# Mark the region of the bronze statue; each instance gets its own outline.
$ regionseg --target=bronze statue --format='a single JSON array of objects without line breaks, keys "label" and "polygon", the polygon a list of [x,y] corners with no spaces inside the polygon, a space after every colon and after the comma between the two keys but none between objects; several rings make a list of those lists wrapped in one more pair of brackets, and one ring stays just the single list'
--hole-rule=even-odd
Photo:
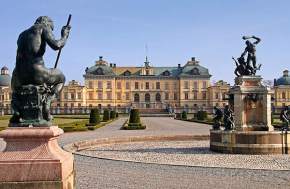
[{"label": "bronze statue", "polygon": [[50,105],[51,101],[62,89],[65,82],[65,77],[59,69],[53,68],[50,69],[45,67],[43,57],[47,44],[54,50],[60,50],[64,47],[70,32],[70,27],[69,23],[62,28],[60,40],[55,39],[53,32],[54,27],[53,22],[48,16],[40,16],[31,27],[21,33],[17,41],[17,47],[16,65],[12,75],[12,79],[11,83],[12,87],[12,103],[13,115],[10,121],[10,126],[26,126],[30,125],[37,126],[47,126],[51,124],[52,117],[50,114]]},{"label": "bronze statue", "polygon": [[236,68],[234,72],[237,77],[239,77],[245,75],[254,75],[254,71],[253,67],[252,67],[246,63],[244,57],[240,57],[236,60],[233,56],[232,58],[234,61],[236,65]]},{"label": "bronze statue", "polygon": [[234,126],[233,112],[230,108],[229,105],[226,105],[224,111],[224,124],[225,130],[231,130],[235,127]]},{"label": "bronze statue", "polygon": [[215,106],[214,109],[215,113],[214,111],[214,115],[213,122],[214,122],[213,127],[214,130],[220,130],[220,128],[223,116],[223,113],[221,109]]},{"label": "bronze statue", "polygon": [[[241,55],[241,57],[245,57],[246,53],[247,54],[247,58],[246,62],[248,66],[252,66],[255,71],[254,72],[255,75],[256,71],[256,70],[260,69],[261,65],[260,64],[258,68],[256,65],[256,46],[261,40],[261,39],[255,36],[243,36],[242,39],[245,40],[246,40],[246,47],[244,51]],[[252,43],[249,39],[255,39],[255,42]]]},{"label": "bronze statue", "polygon": [[284,130],[288,131],[289,127],[290,119],[290,113],[288,105],[287,107],[286,105],[282,111],[281,110],[280,117],[281,122],[282,120],[283,125],[282,130]]}]

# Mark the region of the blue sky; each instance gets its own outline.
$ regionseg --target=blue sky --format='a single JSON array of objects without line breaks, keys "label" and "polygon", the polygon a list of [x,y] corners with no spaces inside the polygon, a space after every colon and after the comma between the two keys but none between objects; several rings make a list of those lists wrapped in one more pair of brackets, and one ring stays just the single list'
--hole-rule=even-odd
[{"label": "blue sky", "polygon": [[[83,75],[85,68],[93,65],[101,54],[107,61],[115,63],[119,66],[142,66],[146,54],[145,47],[146,43],[148,47],[148,55],[152,66],[177,66],[177,64],[185,64],[192,56],[201,61],[201,65],[207,67],[213,76],[212,80],[226,80],[232,84],[234,77],[233,71],[235,66],[230,57],[240,55],[244,48],[244,41],[241,39],[242,35],[256,35],[262,38],[262,42],[257,47],[257,62],[263,64],[262,69],[258,74],[262,75],[265,79],[272,79],[281,76],[283,70],[290,68],[290,1],[284,0],[275,1],[271,0],[198,0],[138,0],[76,0],[64,1],[51,0],[47,1],[41,0],[29,0],[21,1],[12,0],[1,2],[0,20],[1,24],[0,37],[0,66],[6,65],[12,70],[15,63],[16,43],[19,33],[31,26],[39,15],[48,15],[54,20],[56,37],[60,37],[60,29],[66,22],[69,13],[72,13],[72,28],[69,40],[62,53],[60,60],[59,67],[65,74],[68,80],[76,79],[83,82]],[[48,48],[45,57],[46,65],[51,68],[55,61],[57,53]]]}]

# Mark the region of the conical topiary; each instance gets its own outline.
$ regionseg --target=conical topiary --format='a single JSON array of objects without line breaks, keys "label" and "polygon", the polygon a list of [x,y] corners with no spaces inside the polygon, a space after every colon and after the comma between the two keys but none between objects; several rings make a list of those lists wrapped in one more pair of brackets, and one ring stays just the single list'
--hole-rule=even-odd
[{"label": "conical topiary", "polygon": [[110,113],[108,109],[104,109],[103,117],[103,121],[108,121],[110,118]]},{"label": "conical topiary", "polygon": [[140,119],[139,110],[137,109],[132,109],[130,112],[130,116],[129,123],[141,123]]},{"label": "conical topiary", "polygon": [[111,112],[110,110],[110,119],[115,119],[116,117],[116,112],[112,110]]},{"label": "conical topiary", "polygon": [[93,109],[91,109],[89,123],[91,125],[96,125],[100,123],[100,117],[99,110],[95,108]]}]

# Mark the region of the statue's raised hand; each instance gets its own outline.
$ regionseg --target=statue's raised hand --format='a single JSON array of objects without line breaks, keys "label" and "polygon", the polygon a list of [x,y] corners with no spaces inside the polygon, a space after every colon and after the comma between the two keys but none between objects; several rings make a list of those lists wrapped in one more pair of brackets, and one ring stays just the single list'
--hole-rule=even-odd
[{"label": "statue's raised hand", "polygon": [[68,38],[71,27],[70,25],[66,26],[63,26],[62,29],[61,33],[62,37],[67,38]]}]

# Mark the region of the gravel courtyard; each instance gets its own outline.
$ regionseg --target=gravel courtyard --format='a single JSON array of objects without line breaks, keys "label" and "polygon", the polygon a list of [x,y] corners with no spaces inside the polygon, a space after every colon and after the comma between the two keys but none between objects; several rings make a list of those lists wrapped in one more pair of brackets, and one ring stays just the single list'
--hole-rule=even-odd
[{"label": "gravel courtyard", "polygon": [[[75,160],[77,187],[79,189],[114,188],[124,188],[126,189],[137,188],[212,188],[250,189],[262,188],[270,189],[281,188],[290,188],[290,180],[289,159],[287,156],[285,161],[281,162],[276,158],[268,159],[266,168],[275,169],[272,167],[276,165],[275,170],[224,168],[227,166],[217,168],[207,167],[217,159],[211,159],[205,167],[184,165],[180,166],[142,163],[119,161],[90,157],[83,155],[75,155]],[[142,118],[143,122],[147,125],[147,130],[129,131],[120,130],[121,125],[125,122],[125,118],[121,118],[104,127],[98,129],[94,131],[67,133],[63,134],[59,140],[61,146],[78,141],[96,139],[115,137],[138,136],[181,135],[186,135],[190,134],[197,135],[208,135],[210,126],[201,124],[180,121],[169,118],[156,117],[158,118]],[[154,144],[154,142],[139,143],[116,145],[97,148],[105,152],[114,149],[132,150],[142,154],[151,153],[150,148],[154,153],[154,148],[175,148],[175,152],[174,149],[159,149],[158,156],[163,156],[168,158],[176,152],[180,155],[187,154],[182,158],[192,158],[192,161],[198,162],[193,156],[204,155],[215,158],[220,155],[206,150],[206,141],[184,141],[182,142],[176,141],[174,142],[158,142]],[[256,158],[252,165],[258,166],[258,163],[263,163],[263,159]],[[200,146],[201,148],[197,148],[194,154],[189,153],[194,146]],[[4,142],[0,140],[0,148],[5,146]],[[238,160],[242,163],[245,156],[241,156]],[[221,156],[219,159],[225,162],[229,162]],[[112,151],[117,157],[120,152]],[[200,158],[200,162],[206,162],[206,159]],[[141,147],[143,149],[148,149],[147,151],[137,150]],[[229,161],[231,161],[236,158],[230,158]],[[247,157],[245,161],[250,161]],[[96,153],[92,150],[91,153]],[[186,149],[179,149],[184,147]]]}]

